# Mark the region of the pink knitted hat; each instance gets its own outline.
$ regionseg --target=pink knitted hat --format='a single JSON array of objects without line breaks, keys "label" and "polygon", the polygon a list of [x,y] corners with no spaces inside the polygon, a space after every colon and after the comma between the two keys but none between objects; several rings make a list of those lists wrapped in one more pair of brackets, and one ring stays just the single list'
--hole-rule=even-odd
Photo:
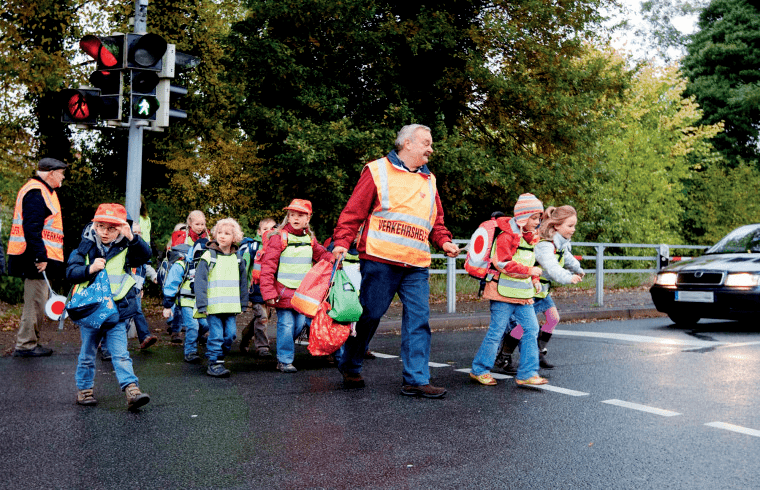
[{"label": "pink knitted hat", "polygon": [[518,225],[522,228],[531,216],[538,213],[543,213],[544,210],[542,202],[534,195],[529,193],[525,193],[520,195],[514,208],[514,218]]}]

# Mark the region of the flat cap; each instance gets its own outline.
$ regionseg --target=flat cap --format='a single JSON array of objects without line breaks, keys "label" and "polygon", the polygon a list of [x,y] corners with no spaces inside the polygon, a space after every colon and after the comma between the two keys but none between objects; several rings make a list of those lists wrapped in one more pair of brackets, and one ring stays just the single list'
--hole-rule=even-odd
[{"label": "flat cap", "polygon": [[39,161],[38,166],[38,171],[49,171],[68,168],[68,165],[61,161],[53,158],[44,158]]}]

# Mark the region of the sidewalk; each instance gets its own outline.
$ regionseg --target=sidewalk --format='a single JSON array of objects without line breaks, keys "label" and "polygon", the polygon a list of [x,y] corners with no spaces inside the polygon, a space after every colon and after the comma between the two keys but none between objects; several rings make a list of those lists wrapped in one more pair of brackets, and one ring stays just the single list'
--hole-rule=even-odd
[{"label": "sidewalk", "polygon": [[[596,304],[595,290],[575,290],[556,289],[551,293],[560,314],[560,323],[586,320],[646,318],[665,315],[656,310],[652,301],[648,286],[637,288],[605,290],[603,299],[605,303],[601,307]],[[432,329],[441,329],[486,328],[490,324],[489,300],[477,299],[468,301],[458,301],[456,305],[456,313],[448,314],[446,301],[431,302],[430,324]],[[396,302],[390,308],[381,322],[378,331],[389,333],[399,331],[401,324],[401,304]]]}]

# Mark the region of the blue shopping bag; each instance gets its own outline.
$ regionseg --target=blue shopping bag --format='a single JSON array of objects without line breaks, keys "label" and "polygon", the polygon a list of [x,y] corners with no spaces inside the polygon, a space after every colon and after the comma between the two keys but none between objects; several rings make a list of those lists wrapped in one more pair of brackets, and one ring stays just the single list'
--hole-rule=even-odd
[{"label": "blue shopping bag", "polygon": [[66,306],[66,311],[69,317],[80,327],[99,328],[111,328],[119,322],[119,313],[112,296],[111,289],[106,270],[101,270],[92,282],[87,287],[77,286]]}]

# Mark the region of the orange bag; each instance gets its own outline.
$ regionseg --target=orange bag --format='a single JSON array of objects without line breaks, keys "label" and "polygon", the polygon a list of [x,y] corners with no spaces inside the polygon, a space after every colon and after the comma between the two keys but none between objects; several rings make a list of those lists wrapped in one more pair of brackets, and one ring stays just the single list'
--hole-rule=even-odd
[{"label": "orange bag", "polygon": [[311,324],[309,332],[309,341],[308,350],[314,356],[322,356],[331,354],[340,348],[347,339],[351,330],[350,324],[343,324],[335,322],[327,313],[331,308],[330,303],[326,302],[322,302]]},{"label": "orange bag", "polygon": [[328,261],[323,259],[311,268],[302,281],[296,290],[291,300],[291,304],[294,309],[299,312],[310,318],[314,318],[327,295],[337,262],[333,265]]}]

